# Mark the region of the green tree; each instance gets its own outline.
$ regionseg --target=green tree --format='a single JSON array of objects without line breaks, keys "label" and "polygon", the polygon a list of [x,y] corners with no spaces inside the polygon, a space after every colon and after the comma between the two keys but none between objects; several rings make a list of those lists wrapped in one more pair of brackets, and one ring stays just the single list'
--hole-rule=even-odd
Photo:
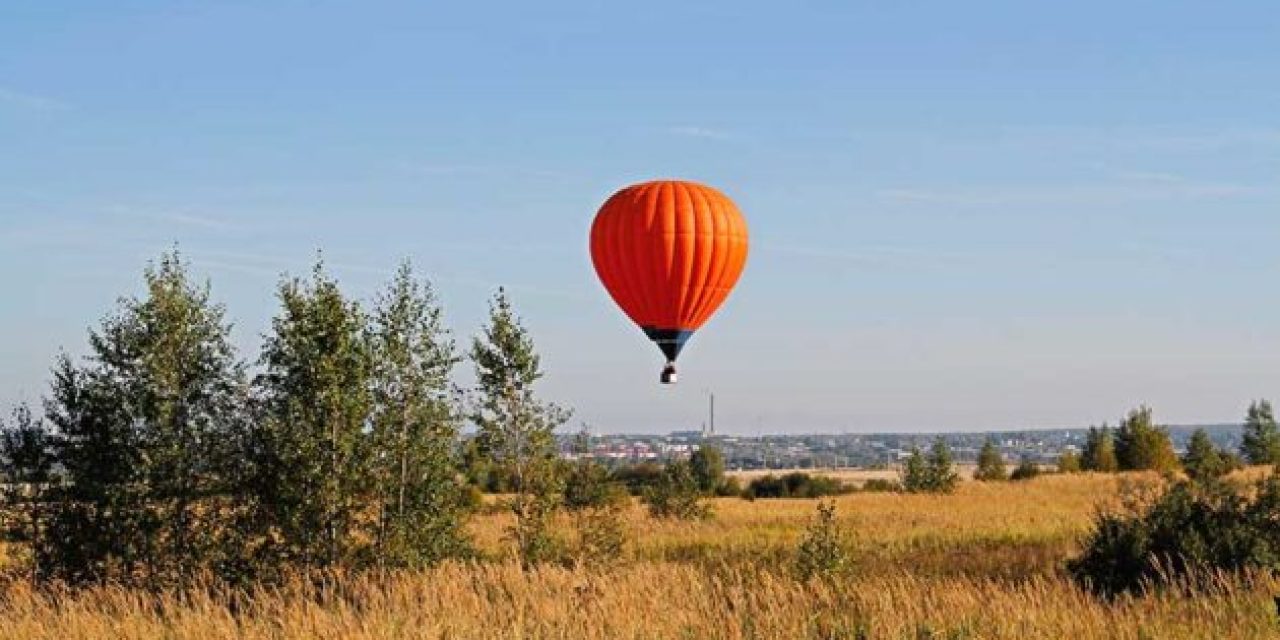
[{"label": "green tree", "polygon": [[927,464],[924,455],[917,446],[914,446],[901,474],[901,483],[904,490],[911,493],[927,492],[931,490],[930,481]]},{"label": "green tree", "polygon": [[1005,463],[999,450],[991,440],[987,440],[984,444],[979,453],[977,461],[977,468],[974,474],[974,479],[981,481],[999,481],[1008,479]]},{"label": "green tree", "polygon": [[940,436],[935,441],[931,448],[927,461],[931,489],[936,492],[947,493],[953,492],[959,481],[959,475],[955,470],[951,452],[944,439]]},{"label": "green tree", "polygon": [[1090,427],[1081,457],[1081,466],[1087,471],[1110,473],[1119,471],[1119,462],[1116,456],[1114,437],[1110,428],[1104,424],[1101,428]]},{"label": "green tree", "polygon": [[627,493],[621,483],[612,479],[607,469],[591,456],[591,436],[585,425],[574,440],[575,463],[569,466],[564,484],[563,505],[569,510],[575,512],[619,504],[626,501]]},{"label": "green tree", "polygon": [[280,312],[274,319],[260,359],[261,373],[255,381],[262,406],[254,431],[255,474],[252,485],[260,512],[258,521],[270,543],[263,551],[270,556],[307,567],[351,566],[364,556],[370,536],[359,534],[368,515],[367,499],[376,482],[371,461],[371,445],[367,432],[373,404],[371,378],[373,365],[364,312],[342,294],[337,282],[326,275],[320,262],[315,265],[310,281],[287,279],[279,287]]},{"label": "green tree", "polygon": [[1039,465],[1029,458],[1024,457],[1012,473],[1009,478],[1014,481],[1023,481],[1032,479],[1037,477],[1042,473]]},{"label": "green tree", "polygon": [[490,315],[480,337],[474,338],[470,355],[476,370],[477,394],[470,417],[478,429],[478,446],[496,465],[510,471],[516,494],[510,503],[516,521],[511,531],[519,557],[526,567],[553,558],[557,551],[557,544],[550,530],[550,520],[557,508],[561,491],[556,462],[555,430],[569,419],[569,412],[553,404],[540,401],[533,387],[543,374],[533,341],[515,313],[504,290],[499,289],[490,306]]},{"label": "green tree", "polygon": [[579,566],[596,567],[618,558],[622,554],[626,539],[623,512],[630,499],[624,488],[610,478],[608,471],[591,456],[591,435],[585,424],[574,442],[575,463],[569,469],[564,488],[564,505],[572,514],[577,537],[576,560]]},{"label": "green tree", "polygon": [[119,309],[90,334],[90,357],[79,368],[64,356],[56,368],[47,413],[59,433],[54,446],[67,481],[47,538],[60,575],[70,580],[141,579],[153,583],[184,580],[240,551],[221,537],[231,528],[234,461],[245,387],[243,368],[234,351],[222,306],[211,303],[208,285],[194,285],[176,251],[145,269],[146,297],[121,299]]},{"label": "green tree", "polygon": [[922,454],[918,448],[914,448],[902,475],[902,483],[904,490],[914,493],[950,493],[955,489],[959,481],[959,475],[955,470],[951,453],[944,439],[940,435],[934,442],[928,454]]},{"label": "green tree", "polygon": [[1182,458],[1183,469],[1192,480],[1203,480],[1221,477],[1240,467],[1240,461],[1233,455],[1216,447],[1204,429],[1197,429],[1190,440],[1186,454]]},{"label": "green tree", "polygon": [[644,491],[643,497],[649,509],[651,516],[658,518],[671,518],[689,520],[705,518],[711,515],[710,508],[702,502],[702,493],[690,463],[684,460],[679,460],[667,464],[657,484]]},{"label": "green tree", "polygon": [[1068,474],[1082,472],[1082,463],[1081,456],[1071,451],[1065,451],[1059,456],[1057,467],[1058,472]]},{"label": "green tree", "polygon": [[5,539],[26,550],[30,577],[33,583],[44,573],[42,552],[44,548],[42,537],[47,527],[48,511],[46,506],[55,480],[53,471],[55,460],[50,434],[44,424],[24,405],[13,410],[13,423],[7,426],[0,420],[0,482],[4,482],[2,512],[7,517],[4,526]]},{"label": "green tree", "polygon": [[36,551],[48,558],[50,575],[72,583],[96,582],[136,573],[140,564],[137,520],[141,499],[136,475],[141,465],[135,434],[110,381],[99,367],[77,365],[65,354],[59,357],[54,368],[49,397],[46,401],[46,416],[55,429],[54,449],[65,480],[56,493],[43,550]]},{"label": "green tree", "polygon": [[1254,402],[1249,406],[1243,430],[1241,451],[1248,463],[1257,465],[1270,464],[1280,464],[1280,431],[1270,403],[1266,399]]},{"label": "green tree", "polygon": [[704,441],[690,457],[690,463],[700,490],[707,495],[714,494],[725,483],[725,465],[723,453],[720,448]]},{"label": "green tree", "polygon": [[1130,412],[1116,431],[1115,444],[1116,456],[1122,470],[1153,470],[1163,472],[1176,470],[1179,464],[1167,431],[1162,427],[1155,425],[1151,409],[1145,405]]},{"label": "green tree", "polygon": [[407,566],[430,564],[466,548],[462,528],[465,512],[461,485],[457,481],[456,444],[461,416],[449,378],[459,359],[453,339],[443,323],[443,312],[429,284],[416,281],[409,263],[403,263],[386,291],[381,294],[369,321],[372,356],[372,462],[375,479],[378,517],[375,554],[380,564]]},{"label": "green tree", "polygon": [[466,482],[482,492],[493,493],[510,493],[513,489],[509,476],[505,469],[494,464],[493,460],[482,445],[481,439],[477,433],[465,438],[461,446],[460,465]]},{"label": "green tree", "polygon": [[1273,571],[1280,556],[1280,528],[1275,524],[1280,517],[1280,476],[1273,475],[1241,486],[1225,482],[1175,482],[1153,498],[1143,487],[1133,486],[1122,498],[1121,507],[1097,512],[1093,530],[1084,541],[1082,555],[1066,563],[1069,573],[1085,587],[1097,593],[1110,596],[1133,591],[1144,591],[1173,581],[1180,588],[1201,585],[1210,587],[1219,576],[1259,570],[1267,574]]},{"label": "green tree", "polygon": [[799,546],[795,563],[795,572],[802,581],[814,578],[833,578],[843,573],[849,568],[849,559],[843,534],[835,518],[836,506],[834,502],[820,502],[817,508],[817,515],[806,531]]}]

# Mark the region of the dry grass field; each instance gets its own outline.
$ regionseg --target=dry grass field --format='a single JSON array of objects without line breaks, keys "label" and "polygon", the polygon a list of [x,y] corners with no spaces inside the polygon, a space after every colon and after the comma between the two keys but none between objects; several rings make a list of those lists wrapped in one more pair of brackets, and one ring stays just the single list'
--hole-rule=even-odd
[{"label": "dry grass field", "polygon": [[900,639],[1151,638],[1280,638],[1273,596],[1280,594],[1280,581],[1270,576],[1219,576],[1206,592],[1167,589],[1154,595],[1101,602],[1077,588],[1063,576],[1062,561],[1074,554],[1096,508],[1114,497],[1123,478],[1087,475],[1045,476],[1026,483],[964,483],[954,496],[855,494],[838,498],[838,512],[856,564],[848,576],[831,582],[798,582],[787,572],[797,541],[814,513],[815,501],[718,499],[714,519],[700,523],[654,522],[637,506],[627,517],[632,541],[623,560],[597,571],[554,566],[526,574],[504,556],[504,515],[482,515],[471,524],[478,546],[489,559],[474,563],[450,563],[427,572],[341,579],[320,587],[300,581],[241,597],[209,591],[161,596],[108,587],[75,594],[36,593],[18,583],[10,586],[0,604],[0,638],[47,639],[112,638],[460,638],[885,638]]}]

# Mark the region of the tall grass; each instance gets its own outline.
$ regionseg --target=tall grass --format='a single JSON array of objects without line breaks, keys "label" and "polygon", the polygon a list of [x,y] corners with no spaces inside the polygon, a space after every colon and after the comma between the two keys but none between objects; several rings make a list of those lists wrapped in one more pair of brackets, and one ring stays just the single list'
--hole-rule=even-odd
[{"label": "tall grass", "polygon": [[750,569],[705,570],[682,563],[638,563],[599,574],[550,567],[525,574],[516,564],[449,564],[428,572],[342,579],[340,587],[318,588],[302,580],[254,593],[231,608],[232,595],[215,591],[154,597],[134,590],[102,588],[79,594],[36,593],[19,586],[9,592],[0,615],[0,637],[29,639],[174,638],[202,640],[241,638],[729,638],[1134,638],[1275,638],[1279,631],[1269,595],[1280,590],[1280,583],[1269,577],[1224,578],[1194,596],[1173,589],[1148,597],[1102,602],[1092,598],[1062,578],[1035,578],[1018,582],[972,577],[928,578],[908,574],[801,583],[780,574]]},{"label": "tall grass", "polygon": [[971,638],[975,639],[1052,638],[1280,638],[1272,595],[1280,594],[1280,581],[1270,575],[1212,576],[1203,590],[1167,588],[1143,597],[1096,600],[1062,575],[1062,561],[1073,554],[1096,506],[1115,495],[1115,477],[1087,475],[1043,477],[1026,483],[964,484],[956,495],[942,497],[864,494],[839,497],[837,512],[851,542],[852,572],[836,581],[799,582],[787,570],[796,541],[814,513],[815,501],[717,501],[717,520],[705,522],[653,522],[637,506],[628,515],[634,540],[623,561],[597,572],[550,566],[526,573],[503,553],[501,514],[479,516],[471,528],[490,561],[448,563],[428,571],[342,577],[319,582],[296,577],[281,585],[244,594],[211,587],[158,595],[110,586],[80,592],[36,591],[20,581],[9,585],[0,601],[0,639],[163,638],[210,640],[225,638],[637,638]]}]

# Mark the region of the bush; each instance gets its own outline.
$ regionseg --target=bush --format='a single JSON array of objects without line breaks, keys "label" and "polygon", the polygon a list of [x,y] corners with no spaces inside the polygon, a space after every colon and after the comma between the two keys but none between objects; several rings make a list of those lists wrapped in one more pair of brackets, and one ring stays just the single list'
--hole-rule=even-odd
[{"label": "bush", "polygon": [[571,511],[622,504],[627,500],[627,493],[622,484],[610,478],[608,472],[600,465],[592,461],[586,460],[570,467],[565,478],[563,501],[564,506]]},{"label": "bush", "polygon": [[921,453],[918,447],[914,449],[902,474],[902,486],[908,493],[950,493],[954,491],[959,481],[959,477],[954,468],[951,453],[943,438],[939,437],[935,441],[927,456]]},{"label": "bush", "polygon": [[1155,424],[1151,408],[1143,406],[1130,412],[1120,425],[1115,434],[1115,453],[1121,470],[1153,470],[1161,472],[1175,471],[1179,466],[1179,460],[1174,451],[1167,429]]},{"label": "bush", "polygon": [[888,492],[895,493],[904,491],[901,483],[889,479],[873,478],[865,481],[860,488],[860,491],[869,493],[874,492]]},{"label": "bush", "polygon": [[1039,476],[1042,472],[1039,465],[1028,459],[1024,459],[1015,469],[1010,476],[1010,480],[1017,481],[1029,480]]},{"label": "bush", "polygon": [[1189,477],[1194,480],[1202,480],[1222,477],[1243,467],[1242,462],[1238,457],[1231,453],[1220,449],[1214,445],[1204,429],[1197,429],[1193,434],[1189,444],[1187,453],[1182,459],[1184,470]]},{"label": "bush", "polygon": [[978,481],[1000,481],[1008,479],[1003,458],[994,442],[987,440],[980,451],[977,462],[977,468],[974,474],[974,479]]},{"label": "bush", "polygon": [[647,491],[658,485],[662,480],[664,473],[664,466],[650,462],[643,462],[638,464],[621,466],[613,469],[610,475],[612,480],[622,484],[631,495],[641,496]]},{"label": "bush", "polygon": [[1242,488],[1220,481],[1178,482],[1152,501],[1143,501],[1130,491],[1119,510],[1099,513],[1082,555],[1068,563],[1068,570],[1077,581],[1098,594],[1110,596],[1140,590],[1176,579],[1192,578],[1206,571],[1235,571],[1253,568],[1280,568],[1280,527],[1275,526],[1280,517],[1280,476],[1273,476]]},{"label": "bush", "polygon": [[719,488],[725,481],[725,466],[723,454],[718,447],[704,442],[691,456],[690,465],[692,472],[700,490],[707,495],[715,494]]},{"label": "bush", "polygon": [[813,475],[801,472],[792,472],[782,476],[768,475],[753,479],[743,493],[743,497],[748,499],[765,498],[816,498],[844,494],[852,491],[838,480],[827,476]]},{"label": "bush", "polygon": [[484,493],[480,488],[469,484],[463,487],[460,493],[460,499],[462,508],[467,512],[472,513],[481,511],[484,506]]},{"label": "bush", "polygon": [[1280,428],[1277,424],[1271,404],[1265,400],[1252,402],[1248,410],[1242,436],[1241,452],[1251,464],[1280,464]]},{"label": "bush", "polygon": [[585,508],[574,512],[573,517],[576,534],[575,560],[579,567],[594,568],[604,566],[615,561],[622,556],[627,537],[622,504],[615,503]]},{"label": "bush", "polygon": [[666,466],[659,482],[645,491],[643,497],[653,517],[691,520],[709,517],[710,509],[701,502],[702,494],[688,461],[677,461]]},{"label": "bush", "polygon": [[808,580],[815,577],[830,578],[842,573],[847,569],[848,559],[842,534],[835,519],[835,502],[821,502],[817,508],[817,515],[806,531],[798,549],[795,566],[796,575],[802,580]]},{"label": "bush", "polygon": [[738,478],[734,476],[727,476],[716,489],[715,495],[719,497],[736,497],[742,495],[743,489]]},{"label": "bush", "polygon": [[1062,453],[1058,460],[1057,467],[1058,472],[1067,474],[1076,473],[1080,473],[1083,469],[1081,456],[1071,451],[1067,451]]},{"label": "bush", "polygon": [[1105,423],[1101,428],[1090,427],[1081,456],[1081,468],[1087,471],[1109,473],[1119,471],[1119,463],[1116,453],[1114,435]]}]

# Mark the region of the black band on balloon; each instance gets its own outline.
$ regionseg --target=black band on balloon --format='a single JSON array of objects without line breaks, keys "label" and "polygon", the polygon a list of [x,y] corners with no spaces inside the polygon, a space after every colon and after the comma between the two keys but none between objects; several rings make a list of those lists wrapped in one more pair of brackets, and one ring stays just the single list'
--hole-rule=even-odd
[{"label": "black band on balloon", "polygon": [[693,336],[694,330],[676,329],[662,329],[654,327],[642,327],[646,335],[655,343],[670,362],[674,362],[687,342]]}]

